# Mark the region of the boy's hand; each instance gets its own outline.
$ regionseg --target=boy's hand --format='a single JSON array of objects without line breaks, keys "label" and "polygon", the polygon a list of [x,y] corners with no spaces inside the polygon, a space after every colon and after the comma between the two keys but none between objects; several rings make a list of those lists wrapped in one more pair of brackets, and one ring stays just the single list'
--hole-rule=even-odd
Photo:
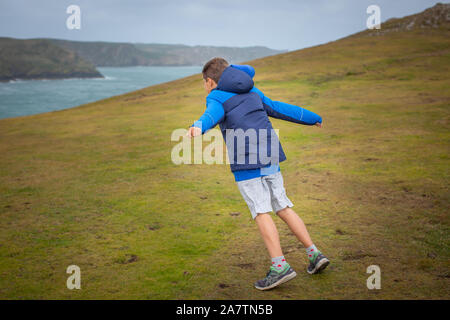
[{"label": "boy's hand", "polygon": [[186,135],[187,136],[190,138],[201,135],[201,133],[202,133],[200,128],[196,127],[190,127],[187,132]]},{"label": "boy's hand", "polygon": [[316,122],[315,125],[321,128],[322,128],[322,124],[318,122]]}]

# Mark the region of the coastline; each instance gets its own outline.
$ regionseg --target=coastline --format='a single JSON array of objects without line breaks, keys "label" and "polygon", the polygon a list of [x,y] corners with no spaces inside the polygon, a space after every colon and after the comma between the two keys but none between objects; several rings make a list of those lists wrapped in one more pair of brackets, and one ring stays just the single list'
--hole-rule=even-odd
[{"label": "coastline", "polygon": [[132,92],[146,87],[176,80],[195,74],[201,71],[200,67],[140,67],[103,67],[98,70],[103,76],[95,77],[50,78],[16,79],[0,82],[0,119],[7,119],[67,109],[115,96]]},{"label": "coastline", "polygon": [[104,78],[104,75],[97,71],[98,72],[92,73],[83,73],[77,72],[69,74],[70,75],[64,74],[52,74],[46,73],[34,76],[28,76],[8,77],[4,77],[0,78],[0,83],[4,83],[20,81],[35,80],[53,80],[76,79],[81,79]]}]

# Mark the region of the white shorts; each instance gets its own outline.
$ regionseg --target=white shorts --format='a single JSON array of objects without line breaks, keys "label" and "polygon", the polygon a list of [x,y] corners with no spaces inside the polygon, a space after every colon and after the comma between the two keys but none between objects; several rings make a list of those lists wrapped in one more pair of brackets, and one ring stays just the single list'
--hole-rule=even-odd
[{"label": "white shorts", "polygon": [[250,210],[253,219],[255,219],[258,214],[270,212],[277,212],[287,207],[293,207],[292,203],[287,196],[283,184],[283,178],[281,172],[277,172],[277,173],[242,181],[238,181],[237,184],[240,191]]}]

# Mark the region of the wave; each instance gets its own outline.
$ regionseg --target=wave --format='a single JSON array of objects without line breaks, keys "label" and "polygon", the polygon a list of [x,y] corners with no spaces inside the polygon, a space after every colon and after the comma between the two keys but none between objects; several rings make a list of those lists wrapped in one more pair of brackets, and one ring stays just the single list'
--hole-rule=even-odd
[{"label": "wave", "polygon": [[91,78],[89,79],[96,80],[115,80],[118,78],[109,76],[105,76],[102,78]]},{"label": "wave", "polygon": [[14,84],[15,83],[19,83],[36,82],[59,81],[57,80],[64,81],[83,80],[114,80],[118,79],[116,77],[104,76],[105,77],[87,78],[82,78],[78,77],[72,78],[50,79],[42,78],[44,79],[15,79],[4,82],[6,83],[10,83]]},{"label": "wave", "polygon": [[26,80],[17,79],[15,80],[10,80],[5,83],[12,83],[25,82]]},{"label": "wave", "polygon": [[103,80],[116,80],[116,77],[106,76],[102,77],[86,78],[70,78],[60,79],[65,81],[78,80],[96,80],[94,81]]}]

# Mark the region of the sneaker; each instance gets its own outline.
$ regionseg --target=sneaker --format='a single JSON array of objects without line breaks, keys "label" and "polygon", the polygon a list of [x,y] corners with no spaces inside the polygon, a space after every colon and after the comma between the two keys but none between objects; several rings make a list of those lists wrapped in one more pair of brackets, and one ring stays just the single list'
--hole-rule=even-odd
[{"label": "sneaker", "polygon": [[318,273],[323,270],[329,265],[330,261],[321,253],[319,253],[312,263],[311,261],[307,269],[307,272],[310,274],[314,274]]},{"label": "sneaker", "polygon": [[268,290],[273,288],[279,285],[292,279],[296,276],[296,272],[291,268],[289,264],[286,264],[285,268],[281,271],[277,271],[272,265],[265,278],[261,280],[259,280],[254,284],[256,289],[263,290]]}]

